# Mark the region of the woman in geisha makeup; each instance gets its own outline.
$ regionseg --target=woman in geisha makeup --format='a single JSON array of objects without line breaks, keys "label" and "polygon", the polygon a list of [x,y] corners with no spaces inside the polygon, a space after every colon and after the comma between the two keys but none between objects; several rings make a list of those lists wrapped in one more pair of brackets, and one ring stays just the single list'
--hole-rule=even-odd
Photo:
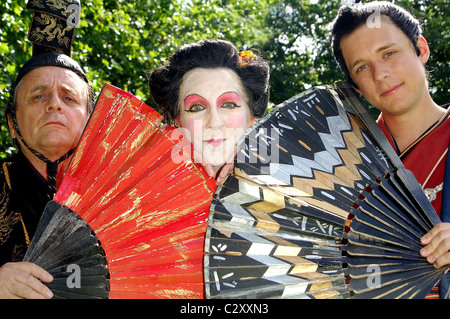
[{"label": "woman in geisha makeup", "polygon": [[222,182],[233,167],[234,158],[237,150],[237,143],[247,128],[253,125],[255,119],[263,116],[267,108],[269,95],[269,81],[270,73],[268,63],[261,57],[249,51],[239,53],[232,43],[223,40],[209,39],[181,46],[168,60],[166,64],[152,72],[149,79],[149,88],[156,103],[162,109],[167,120],[174,122],[193,145],[195,160],[201,162],[207,173],[215,178],[217,183]]}]

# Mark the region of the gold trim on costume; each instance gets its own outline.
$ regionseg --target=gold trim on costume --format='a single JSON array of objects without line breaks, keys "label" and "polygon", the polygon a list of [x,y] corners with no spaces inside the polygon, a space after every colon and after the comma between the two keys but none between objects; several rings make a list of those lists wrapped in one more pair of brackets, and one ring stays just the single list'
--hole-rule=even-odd
[{"label": "gold trim on costume", "polygon": [[9,189],[12,190],[9,174],[8,169],[7,171],[7,166],[8,166],[12,163],[4,162],[2,166],[3,166],[3,170],[4,172],[5,178],[7,182]]},{"label": "gold trim on costume", "polygon": [[29,246],[30,242],[29,236],[24,222],[22,217],[20,213],[19,214],[20,220],[22,224],[24,232],[25,238],[25,240],[27,247]]},{"label": "gold trim on costume", "polygon": [[[0,224],[0,243],[6,240],[14,225],[20,220],[23,227],[26,245],[29,246],[30,242],[29,236],[24,222],[22,217],[20,213],[13,213],[7,218],[5,218],[4,222]],[[4,162],[2,166],[5,178],[10,191],[12,191],[12,187],[9,174],[8,167],[12,164],[9,162]],[[6,214],[7,203],[9,200],[9,195],[6,199],[6,188],[4,191],[5,196],[4,200],[2,200],[1,204],[5,203],[4,208],[0,213],[0,219],[4,219],[4,215]],[[4,236],[1,234],[5,234]]]}]

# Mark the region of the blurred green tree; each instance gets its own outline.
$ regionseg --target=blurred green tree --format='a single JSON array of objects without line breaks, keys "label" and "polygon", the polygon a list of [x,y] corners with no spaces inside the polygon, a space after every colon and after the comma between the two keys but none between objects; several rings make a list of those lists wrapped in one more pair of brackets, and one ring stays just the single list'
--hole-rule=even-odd
[{"label": "blurred green tree", "polygon": [[[147,86],[147,73],[161,65],[179,45],[207,38],[222,38],[233,42],[241,50],[251,49],[257,51],[270,61],[272,67],[271,86],[271,104],[275,105],[313,85],[330,84],[342,78],[330,50],[330,25],[341,2],[336,0],[162,0],[155,1],[151,0],[90,0],[82,1],[81,18],[77,28],[71,56],[82,65],[97,94],[104,83],[109,83],[132,93],[151,106],[155,107]],[[0,143],[0,158],[8,156],[16,150],[10,139],[4,112],[9,95],[8,89],[22,64],[31,57],[31,43],[26,39],[32,14],[26,7],[26,0],[4,0],[0,8]],[[448,0],[399,0],[394,2],[412,11],[423,23],[426,37],[433,53],[427,67],[430,72],[430,88],[436,101],[441,104],[448,102],[450,97],[448,86],[450,74],[447,49],[449,40],[448,28],[450,12]]]}]

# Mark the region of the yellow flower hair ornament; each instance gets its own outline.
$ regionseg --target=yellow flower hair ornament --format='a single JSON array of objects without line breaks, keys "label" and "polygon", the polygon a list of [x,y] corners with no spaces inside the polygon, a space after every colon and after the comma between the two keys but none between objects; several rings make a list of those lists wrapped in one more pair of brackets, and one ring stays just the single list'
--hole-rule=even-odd
[{"label": "yellow flower hair ornament", "polygon": [[249,65],[252,61],[256,59],[256,55],[250,50],[245,50],[247,51],[239,52],[239,56],[238,63],[239,67],[245,67]]}]

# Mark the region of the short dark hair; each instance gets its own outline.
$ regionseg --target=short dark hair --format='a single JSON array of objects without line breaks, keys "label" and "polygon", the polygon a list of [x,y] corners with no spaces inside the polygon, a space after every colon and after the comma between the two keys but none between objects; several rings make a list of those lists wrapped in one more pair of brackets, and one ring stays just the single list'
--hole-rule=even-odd
[{"label": "short dark hair", "polygon": [[208,39],[193,43],[183,45],[172,54],[166,64],[154,70],[149,77],[149,88],[153,98],[158,106],[162,108],[167,120],[175,120],[179,113],[178,104],[180,87],[185,74],[194,69],[199,68],[209,69],[222,68],[226,68],[230,69],[236,73],[240,79],[247,95],[249,99],[249,107],[253,116],[258,117],[262,117],[267,109],[269,94],[269,86],[270,70],[268,62],[264,60],[261,56],[254,54],[246,65],[239,65],[239,53],[235,46],[230,42],[224,40],[214,39]]},{"label": "short dark hair", "polygon": [[362,25],[367,22],[370,16],[376,12],[387,17],[409,38],[412,43],[417,55],[420,56],[420,51],[417,46],[417,42],[422,33],[422,29],[419,21],[410,13],[401,7],[392,3],[384,1],[375,1],[360,5],[344,5],[339,9],[338,14],[333,23],[332,30],[332,47],[334,56],[346,79],[356,86],[351,77],[343,56],[341,48],[341,40]]}]

